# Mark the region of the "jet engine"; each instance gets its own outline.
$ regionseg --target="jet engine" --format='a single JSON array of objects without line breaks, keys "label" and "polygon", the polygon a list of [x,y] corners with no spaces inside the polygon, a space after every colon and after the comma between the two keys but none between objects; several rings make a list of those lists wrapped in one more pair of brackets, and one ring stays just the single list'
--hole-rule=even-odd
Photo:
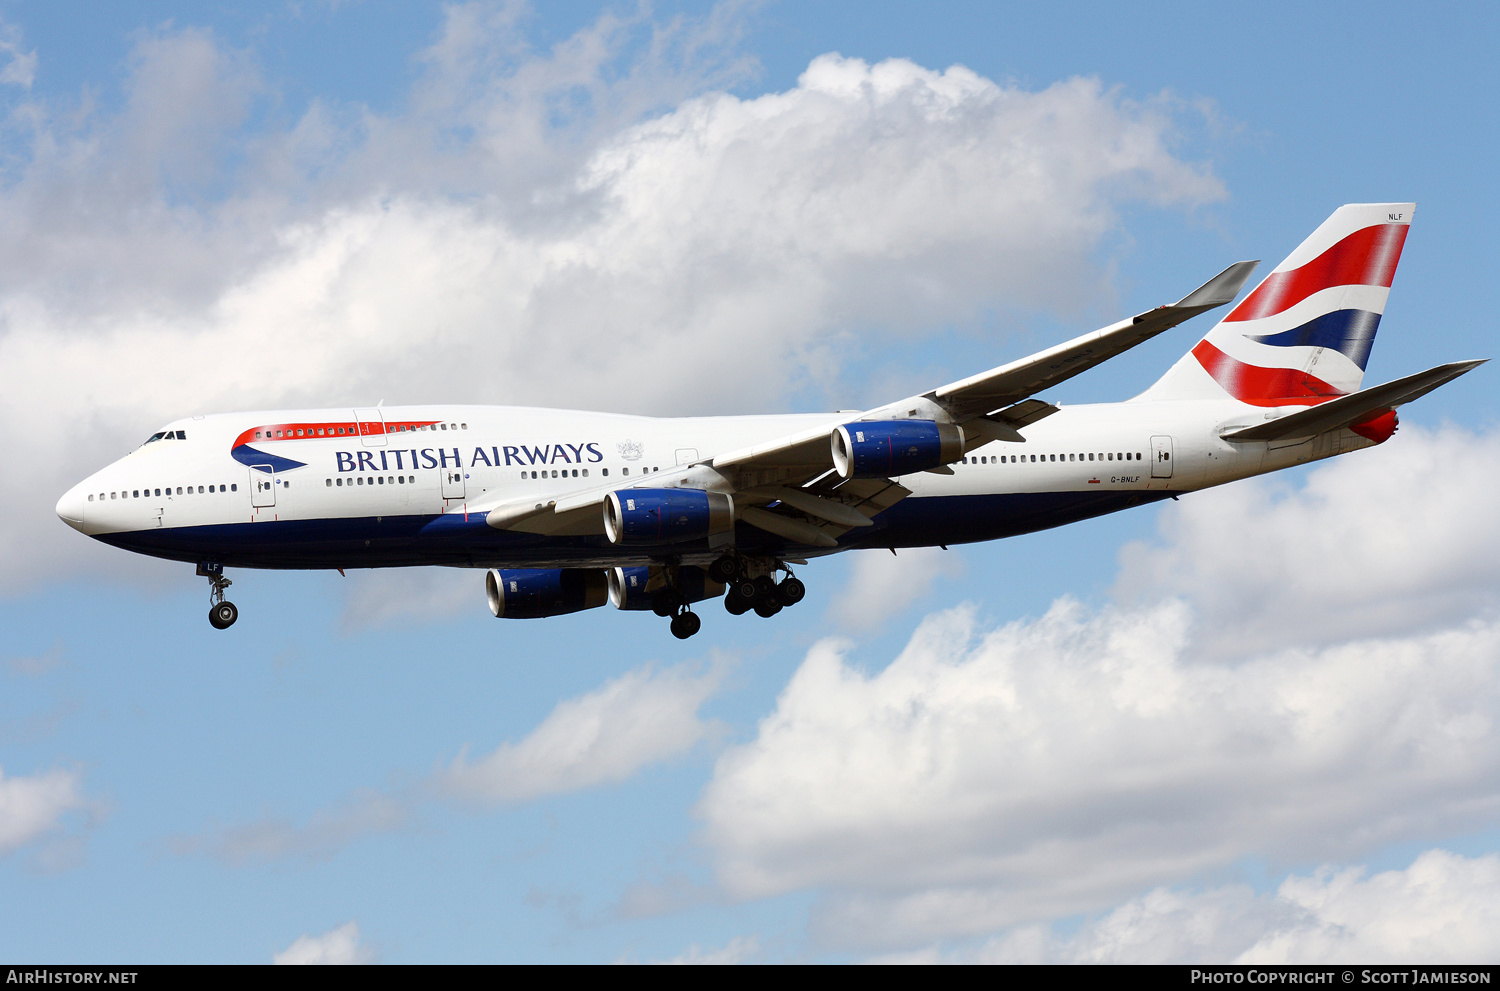
[{"label": "jet engine", "polygon": [[639,545],[692,540],[732,530],[734,523],[732,498],[726,494],[698,489],[626,489],[610,493],[604,502],[603,511],[606,532],[612,543],[619,545]]},{"label": "jet engine", "polygon": [[[656,593],[668,588],[660,567],[617,567],[608,572],[609,600],[618,610],[653,610],[661,603]],[[726,586],[709,578],[705,569],[692,566],[678,567],[677,589],[683,602],[690,603],[723,596]]]},{"label": "jet engine", "polygon": [[486,577],[486,592],[490,609],[497,618],[542,618],[575,612],[604,605],[608,599],[608,578],[605,571],[594,569],[498,569],[489,571]]},{"label": "jet engine", "polygon": [[932,469],[958,460],[963,456],[964,436],[962,428],[952,424],[913,419],[907,420],[856,422],[840,426],[833,431],[830,438],[834,466],[844,478],[888,478]]}]

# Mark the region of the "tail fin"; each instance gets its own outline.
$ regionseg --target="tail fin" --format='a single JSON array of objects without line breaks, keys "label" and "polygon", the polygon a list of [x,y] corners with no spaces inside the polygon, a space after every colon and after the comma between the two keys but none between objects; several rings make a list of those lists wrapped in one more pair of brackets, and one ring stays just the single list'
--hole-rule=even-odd
[{"label": "tail fin", "polygon": [[1314,405],[1358,390],[1414,210],[1414,203],[1354,204],[1341,206],[1156,383],[1138,398],[1145,400],[1233,398],[1254,406]]}]

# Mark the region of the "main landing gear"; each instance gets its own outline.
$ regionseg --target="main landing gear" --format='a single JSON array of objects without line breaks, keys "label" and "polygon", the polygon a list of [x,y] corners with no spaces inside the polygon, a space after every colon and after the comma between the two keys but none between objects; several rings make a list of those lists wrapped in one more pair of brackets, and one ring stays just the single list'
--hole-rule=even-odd
[{"label": "main landing gear", "polygon": [[687,639],[699,632],[701,628],[701,618],[691,611],[688,601],[674,583],[658,589],[652,595],[651,603],[653,612],[660,617],[671,617],[670,628],[673,635],[679,639]]},{"label": "main landing gear", "polygon": [[[710,565],[709,574],[717,580],[719,574],[729,574],[727,581],[729,587],[725,597],[725,608],[731,615],[739,615],[752,610],[761,617],[768,618],[801,601],[806,595],[805,585],[793,575],[789,567],[780,561],[758,567],[726,555]],[[778,583],[773,575],[775,571],[784,571],[787,576]]]},{"label": "main landing gear", "polygon": [[233,583],[223,576],[223,565],[214,563],[199,563],[196,575],[208,578],[211,586],[210,594],[211,606],[209,613],[209,623],[216,629],[223,630],[233,625],[238,617],[237,606],[225,599],[225,590]]}]

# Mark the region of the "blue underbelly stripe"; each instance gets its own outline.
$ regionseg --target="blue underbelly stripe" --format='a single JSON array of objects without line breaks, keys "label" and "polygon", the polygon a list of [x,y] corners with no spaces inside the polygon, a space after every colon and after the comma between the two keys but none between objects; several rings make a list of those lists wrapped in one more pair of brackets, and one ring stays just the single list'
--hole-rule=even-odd
[{"label": "blue underbelly stripe", "polygon": [[[187,562],[214,561],[233,568],[314,569],[448,565],[483,567],[513,567],[543,561],[558,567],[572,561],[708,552],[706,540],[632,549],[627,554],[600,535],[558,537],[489,528],[483,515],[447,514],[295,520],[163,528],[99,535],[101,541],[139,553]],[[844,548],[914,547],[986,541],[1050,528],[1167,498],[1171,492],[1156,490],[1000,494],[908,498],[875,517],[875,526],[847,532],[840,542]],[[736,545],[747,554],[787,555],[806,549],[741,522],[736,526]]]}]

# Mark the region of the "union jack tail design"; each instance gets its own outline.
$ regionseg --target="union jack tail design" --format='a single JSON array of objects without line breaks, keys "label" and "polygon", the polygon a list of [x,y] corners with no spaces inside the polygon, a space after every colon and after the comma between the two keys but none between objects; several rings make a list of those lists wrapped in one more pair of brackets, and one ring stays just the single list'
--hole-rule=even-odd
[{"label": "union jack tail design", "polygon": [[1345,205],[1339,208],[1192,349],[1140,398],[1150,400],[1230,398],[1255,406],[1313,405],[1358,391],[1415,207],[1411,203]]}]

